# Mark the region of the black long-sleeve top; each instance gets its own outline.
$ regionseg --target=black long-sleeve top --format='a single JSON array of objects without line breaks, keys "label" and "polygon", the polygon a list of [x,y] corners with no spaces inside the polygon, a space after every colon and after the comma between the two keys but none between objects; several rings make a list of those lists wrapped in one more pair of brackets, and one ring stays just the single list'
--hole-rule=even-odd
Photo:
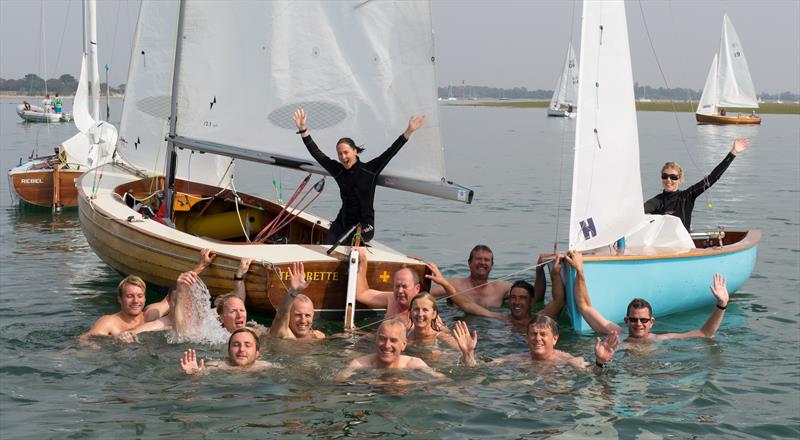
[{"label": "black long-sleeve top", "polygon": [[691,217],[696,198],[717,181],[728,167],[735,157],[732,153],[729,153],[712,171],[707,177],[696,183],[685,190],[680,190],[672,192],[663,192],[648,200],[644,205],[644,209],[645,213],[650,214],[672,215],[680,218],[687,230],[691,232]]},{"label": "black long-sleeve top", "polygon": [[375,215],[373,206],[377,177],[408,140],[401,134],[387,150],[377,157],[367,162],[363,162],[359,159],[350,169],[346,169],[339,161],[331,159],[320,150],[313,140],[310,135],[302,138],[309,152],[314,158],[335,180],[339,187],[342,205],[335,221],[340,221],[348,227],[360,222],[364,227],[368,224],[374,226]]}]

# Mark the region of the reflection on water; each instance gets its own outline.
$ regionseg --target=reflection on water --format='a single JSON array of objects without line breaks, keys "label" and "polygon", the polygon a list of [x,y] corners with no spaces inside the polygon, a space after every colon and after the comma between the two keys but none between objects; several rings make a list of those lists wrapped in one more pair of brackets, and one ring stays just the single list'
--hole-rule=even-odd
[{"label": "reflection on water", "polygon": [[[523,336],[498,321],[467,317],[468,325],[479,332],[478,356],[484,363],[474,369],[458,365],[459,354],[443,348],[437,354],[421,348],[410,349],[449,377],[449,381],[423,384],[401,383],[427,379],[416,374],[362,374],[350,385],[332,379],[353,358],[374,349],[369,339],[347,339],[308,344],[286,342],[265,347],[261,355],[280,366],[260,373],[235,374],[220,372],[189,378],[179,372],[178,361],[187,344],[167,344],[164,334],[146,334],[133,346],[102,339],[98,348],[81,347],[74,340],[100,316],[118,311],[115,293],[120,277],[96,257],[82,237],[76,211],[22,210],[10,205],[5,178],[0,183],[0,326],[0,420],[4,438],[134,437],[187,437],[195,433],[213,438],[294,437],[528,438],[785,437],[800,437],[797,397],[800,392],[799,304],[796,293],[800,277],[800,186],[796,169],[800,159],[796,141],[800,119],[771,114],[762,127],[695,126],[691,114],[679,115],[688,145],[682,146],[671,113],[639,113],[643,188],[646,196],[661,191],[657,172],[665,161],[682,162],[694,177],[706,173],[725,156],[734,137],[749,136],[752,144],[713,188],[714,210],[698,206],[693,220],[700,226],[717,224],[755,226],[765,231],[754,276],[734,295],[716,339],[675,341],[639,349],[623,346],[609,369],[599,373],[509,365],[491,366],[484,362],[528,350]],[[375,199],[381,241],[439,263],[446,276],[465,275],[467,252],[476,243],[486,243],[495,250],[494,276],[508,275],[533,264],[538,253],[565,239],[571,178],[572,121],[545,117],[542,109],[522,110],[442,107],[442,123],[448,147],[448,177],[477,189],[475,203],[469,206],[380,189]],[[0,105],[0,121],[3,125],[3,162],[7,168],[28,150],[32,127],[18,130],[12,106]],[[700,310],[657,320],[656,331],[690,331],[702,325],[711,310]],[[563,328],[557,347],[592,361],[594,339]],[[244,166],[237,171],[243,185],[256,189],[272,171]],[[329,187],[314,212],[333,217],[338,207],[338,193]],[[224,359],[225,345],[194,346],[207,359]],[[341,322],[331,320],[315,325],[329,334],[341,329]],[[445,306],[441,316],[450,324],[464,315]],[[533,280],[532,271],[512,277]],[[160,299],[161,292],[150,292],[149,300]],[[363,383],[368,379],[381,379],[381,384]]]}]

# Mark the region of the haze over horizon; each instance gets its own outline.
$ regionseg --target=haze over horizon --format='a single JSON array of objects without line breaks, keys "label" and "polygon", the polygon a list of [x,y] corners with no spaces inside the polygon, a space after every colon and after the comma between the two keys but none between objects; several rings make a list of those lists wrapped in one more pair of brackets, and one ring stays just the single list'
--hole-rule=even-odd
[{"label": "haze over horizon", "polygon": [[[800,94],[800,1],[768,0],[757,2],[727,2],[704,0],[695,2],[631,1],[626,6],[635,82],[653,87],[682,87],[698,90],[702,89],[714,53],[718,50],[723,13],[728,12],[742,42],[757,92],[775,94],[786,91]],[[565,51],[570,38],[579,52],[581,3],[577,1],[540,0],[536,1],[476,1],[436,0],[432,3],[437,63],[437,81],[439,86],[466,84],[502,88],[552,89],[562,66]],[[52,0],[45,2],[2,0],[0,4],[0,78],[18,79],[31,72],[50,80],[65,73],[78,77],[81,46],[81,2],[77,0]],[[126,82],[131,42],[138,16],[139,0],[106,0],[98,2],[98,43],[101,65],[110,64],[110,84],[115,86]],[[43,72],[40,23],[42,4],[44,9],[47,72]],[[645,30],[648,29],[667,82],[663,81]]]}]

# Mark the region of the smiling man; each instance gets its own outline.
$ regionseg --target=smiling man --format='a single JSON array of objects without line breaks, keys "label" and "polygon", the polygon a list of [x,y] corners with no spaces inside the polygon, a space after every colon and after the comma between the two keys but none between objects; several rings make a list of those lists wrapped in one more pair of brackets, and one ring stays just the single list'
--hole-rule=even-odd
[{"label": "smiling man", "polygon": [[[512,284],[504,280],[490,280],[489,277],[494,264],[493,253],[488,246],[479,244],[472,249],[468,258],[470,273],[469,277],[456,277],[448,280],[458,292],[462,292],[475,303],[483,307],[501,307],[508,296]],[[442,286],[432,286],[431,293],[437,297],[441,297],[448,294]]]},{"label": "smiling man", "polygon": [[224,363],[218,362],[211,362],[207,365],[202,359],[198,362],[195,350],[191,349],[185,351],[180,361],[180,368],[183,373],[188,374],[194,374],[204,372],[210,369],[226,369],[257,370],[273,366],[270,362],[266,361],[258,360],[260,353],[260,344],[259,339],[255,331],[247,327],[242,327],[233,332],[228,341],[228,358]]},{"label": "smiling man", "polygon": [[117,337],[122,333],[133,329],[141,325],[145,322],[143,311],[146,299],[145,294],[146,284],[140,277],[131,275],[122,280],[118,286],[118,296],[117,300],[120,305],[120,311],[112,315],[106,315],[98,319],[89,331],[80,336],[79,339],[84,342],[91,336],[112,336]]},{"label": "smiling man", "polygon": [[375,341],[375,353],[359,357],[351,361],[347,367],[337,376],[337,380],[345,380],[354,374],[357,370],[368,369],[416,369],[423,370],[437,378],[445,377],[431,368],[421,359],[416,357],[401,354],[407,346],[406,331],[405,323],[397,319],[390,319],[383,322],[377,330]]},{"label": "smiling man", "polygon": [[[726,287],[726,282],[722,275],[715,274],[710,290],[716,299],[716,306],[704,325],[698,330],[682,333],[652,334],[651,330],[655,322],[651,305],[647,301],[638,298],[633,300],[629,303],[624,321],[628,330],[628,337],[625,341],[636,342],[649,342],[657,340],[678,339],[701,337],[710,338],[714,336],[722,321],[729,299],[729,294]],[[582,253],[572,251],[567,254],[567,260],[576,269],[576,277],[574,290],[576,306],[586,321],[595,332],[603,334],[621,334],[622,330],[620,326],[608,320],[592,307],[584,276]]]},{"label": "smiling man", "polygon": [[299,292],[307,288],[311,281],[306,279],[303,263],[296,262],[289,267],[290,289],[278,308],[269,333],[270,337],[285,339],[325,339],[326,335],[312,327],[315,313],[313,303],[310,298]]}]

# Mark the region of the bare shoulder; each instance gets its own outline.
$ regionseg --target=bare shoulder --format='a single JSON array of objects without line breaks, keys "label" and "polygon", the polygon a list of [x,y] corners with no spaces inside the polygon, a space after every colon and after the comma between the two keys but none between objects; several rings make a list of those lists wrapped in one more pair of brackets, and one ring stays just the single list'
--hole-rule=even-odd
[{"label": "bare shoulder", "polygon": [[88,333],[93,335],[114,336],[118,335],[123,330],[121,325],[122,321],[115,315],[104,315],[96,321]]},{"label": "bare shoulder", "polygon": [[367,368],[371,367],[373,363],[373,359],[374,355],[365,355],[354,359],[348,364],[347,368],[352,370],[356,369],[360,369]]},{"label": "bare shoulder", "polygon": [[313,330],[313,338],[316,339],[326,339],[327,336],[322,332],[318,330]]},{"label": "bare shoulder", "polygon": [[402,358],[402,363],[403,367],[413,369],[429,369],[430,367],[421,359],[417,357],[402,355],[401,360]]}]

